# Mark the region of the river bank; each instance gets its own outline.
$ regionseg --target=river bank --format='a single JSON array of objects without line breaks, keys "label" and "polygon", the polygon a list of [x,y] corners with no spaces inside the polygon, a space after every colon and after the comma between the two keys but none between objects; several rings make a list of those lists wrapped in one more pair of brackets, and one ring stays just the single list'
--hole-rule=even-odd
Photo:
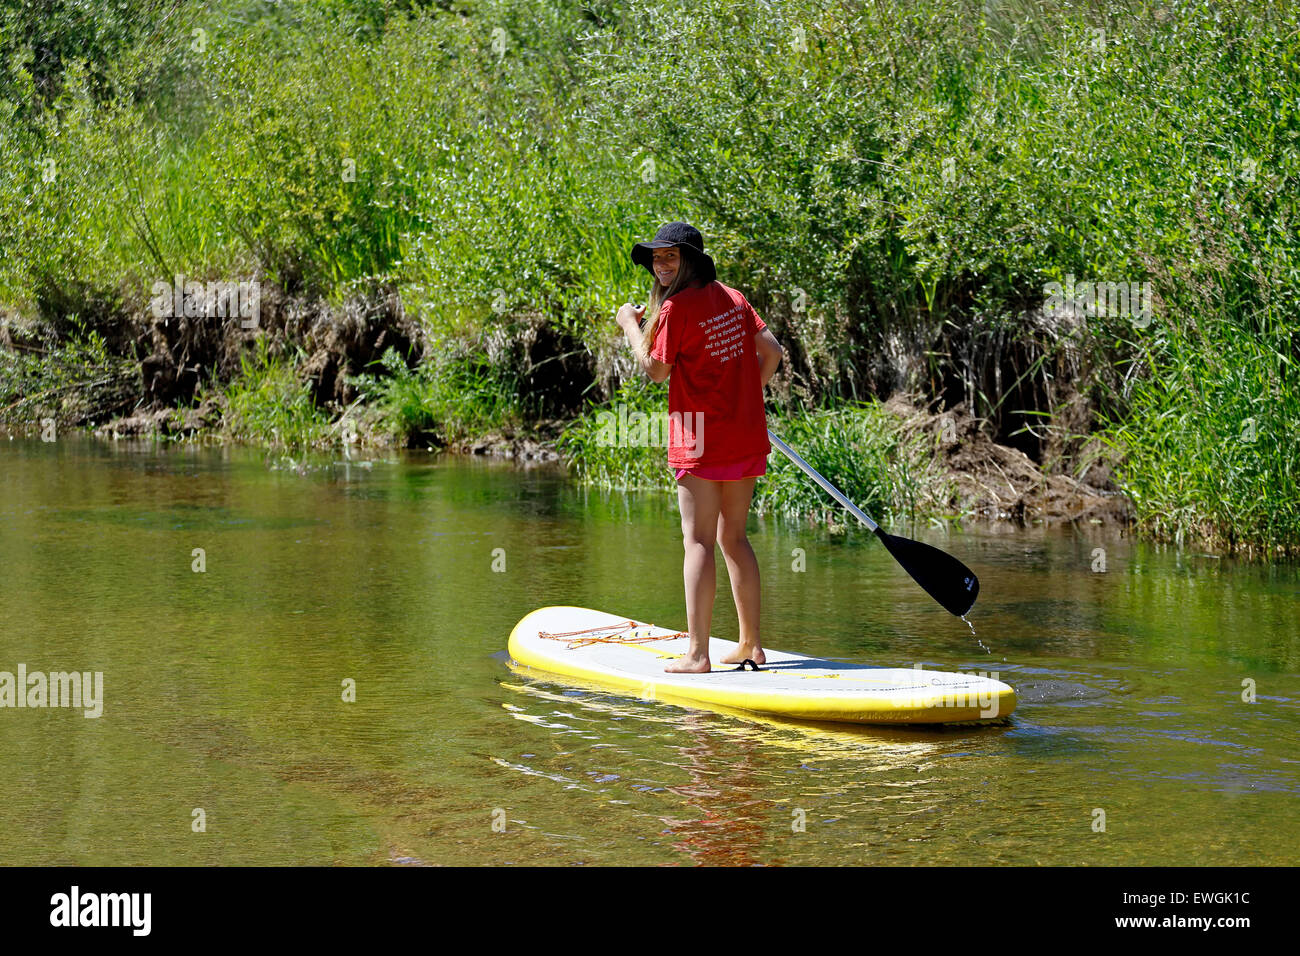
[{"label": "river bank", "polygon": [[[565,422],[555,446],[582,481],[605,487],[665,487],[656,455],[594,442],[597,409],[662,401],[637,389],[610,316],[627,299],[644,300],[648,278],[627,253],[668,220],[697,224],[725,282],[743,292],[788,352],[771,401],[783,434],[876,515],[944,521],[979,514],[1088,522],[1126,495],[1138,535],[1266,558],[1300,551],[1300,193],[1284,185],[1300,176],[1300,26],[1295,8],[1270,2],[1076,5],[910,0],[841,8],[804,0],[769,6],[706,0],[670,12],[563,5],[541,0],[476,0],[463,11],[368,0],[269,3],[179,3],[169,29],[107,3],[91,18],[54,18],[16,9],[0,27],[0,154],[17,157],[0,178],[0,412],[26,429],[45,421],[181,436],[212,432],[260,446],[306,448],[366,442],[445,448],[532,434],[538,422]],[[774,461],[757,506],[786,514],[811,508],[805,482]]]},{"label": "river bank", "polygon": [[[230,428],[234,402],[228,392],[210,391],[192,406],[144,407],[96,424],[84,411],[96,407],[101,378],[88,383],[45,387],[19,403],[27,412],[20,418],[0,414],[0,426],[17,435],[57,435],[71,428],[107,440],[145,440],[202,444],[236,442],[301,457],[344,456],[360,459],[398,447],[423,447],[457,454],[510,460],[522,466],[548,462],[564,465],[581,482],[613,488],[672,488],[662,447],[588,447],[592,435],[581,428],[611,406],[592,406],[585,415],[572,419],[516,420],[503,427],[457,430],[449,439],[438,436],[436,428],[404,435],[379,407],[353,403],[348,410],[349,419],[321,420],[316,428],[290,427],[282,434],[276,424],[257,434]],[[1096,459],[1081,478],[1047,472],[1020,450],[997,443],[987,434],[987,425],[961,408],[929,412],[912,397],[899,396],[868,406],[876,420],[889,422],[896,439],[879,465],[886,471],[901,461],[923,480],[925,493],[899,502],[883,501],[867,475],[836,473],[835,457],[881,458],[879,447],[861,448],[847,432],[834,450],[805,448],[806,457],[863,502],[875,502],[881,516],[927,520],[970,520],[1009,525],[1085,523],[1129,526],[1134,518],[1132,503],[1115,484],[1101,443],[1092,439]],[[834,528],[844,520],[811,483],[796,482],[797,490],[774,505],[760,496],[758,508],[826,519]],[[786,432],[793,415],[777,411],[771,418],[772,428]],[[268,410],[264,421],[282,424],[287,419],[284,408]],[[593,450],[603,456],[603,470],[582,467]],[[787,464],[775,450],[769,460],[776,470]],[[314,440],[298,443],[288,436],[312,435]],[[820,413],[833,422],[838,414],[832,410]],[[309,377],[300,384],[305,390],[315,385]],[[840,416],[853,416],[853,408],[844,408]],[[627,462],[632,462],[635,475],[629,479]],[[653,405],[640,403],[652,415]],[[827,435],[840,433],[833,425]]]}]

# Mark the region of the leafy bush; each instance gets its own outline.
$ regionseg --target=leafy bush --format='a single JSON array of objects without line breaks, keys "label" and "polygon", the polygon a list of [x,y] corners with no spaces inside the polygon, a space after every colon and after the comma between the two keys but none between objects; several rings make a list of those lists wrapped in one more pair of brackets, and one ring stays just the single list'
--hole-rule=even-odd
[{"label": "leafy bush", "polygon": [[40,345],[27,344],[0,350],[0,420],[35,428],[41,426],[41,419],[52,418],[59,424],[81,424],[97,422],[130,409],[140,370],[134,362],[109,354],[102,336],[74,321],[75,333],[69,338]]}]

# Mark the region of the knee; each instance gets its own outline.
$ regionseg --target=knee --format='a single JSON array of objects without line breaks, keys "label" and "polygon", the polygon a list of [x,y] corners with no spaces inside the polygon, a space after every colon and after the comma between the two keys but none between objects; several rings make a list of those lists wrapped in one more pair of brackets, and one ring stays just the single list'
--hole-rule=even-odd
[{"label": "knee", "polygon": [[685,551],[689,554],[693,551],[701,551],[712,557],[714,547],[714,542],[711,536],[699,534],[692,529],[683,529],[683,543]]},{"label": "knee", "polygon": [[726,556],[733,557],[743,555],[748,549],[748,542],[746,533],[743,527],[735,530],[719,527],[717,535],[717,542]]}]

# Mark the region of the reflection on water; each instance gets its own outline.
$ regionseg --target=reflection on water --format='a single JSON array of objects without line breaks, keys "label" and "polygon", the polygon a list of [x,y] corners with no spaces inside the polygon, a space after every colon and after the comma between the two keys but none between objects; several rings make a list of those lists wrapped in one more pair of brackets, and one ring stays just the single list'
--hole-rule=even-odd
[{"label": "reflection on water", "polygon": [[[774,648],[874,664],[992,672],[1018,689],[1019,707],[1007,725],[976,728],[865,728],[785,722],[642,700],[510,668],[501,653],[513,623],[536,606],[565,603],[596,607],[674,627],[683,625],[678,521],[671,497],[584,492],[556,469],[417,455],[362,461],[292,461],[251,451],[61,440],[0,442],[5,494],[0,499],[0,669],[103,671],[105,707],[97,720],[66,709],[0,709],[7,799],[0,802],[0,860],[7,863],[943,864],[1295,864],[1297,838],[1300,577],[1293,566],[1261,567],[1139,544],[1106,530],[915,532],[966,561],[981,577],[981,599],[970,615],[979,637],[923,594],[870,537],[754,517],[751,538],[764,575],[764,638]],[[737,628],[721,561],[715,634],[734,641]]]}]

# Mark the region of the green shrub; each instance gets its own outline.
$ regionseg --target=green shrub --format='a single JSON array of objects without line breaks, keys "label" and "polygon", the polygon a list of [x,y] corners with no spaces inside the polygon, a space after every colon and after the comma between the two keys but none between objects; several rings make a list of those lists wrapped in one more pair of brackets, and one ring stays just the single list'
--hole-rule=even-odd
[{"label": "green shrub", "polygon": [[52,418],[60,425],[97,423],[114,414],[121,414],[129,410],[140,375],[138,366],[134,362],[111,355],[98,332],[87,329],[73,317],[74,333],[68,338],[39,345],[28,344],[0,350],[0,420],[34,429],[41,426],[41,419]]},{"label": "green shrub", "polygon": [[[696,221],[718,259],[722,280],[745,291],[786,347],[793,392],[806,407],[907,389],[969,405],[1005,440],[1052,413],[1065,387],[1086,395],[1099,417],[1118,428],[1140,414],[1197,433],[1201,419],[1241,424],[1224,391],[1233,381],[1260,380],[1271,353],[1295,362],[1300,308],[1300,19],[1294,6],[1266,1],[1068,4],[1034,0],[704,1],[654,6],[561,0],[182,2],[171,17],[126,18],[117,5],[65,0],[0,15],[0,303],[66,328],[72,314],[97,333],[143,302],[150,282],[175,275],[263,279],[296,299],[343,299],[357,282],[393,287],[433,340],[482,344],[512,328],[541,326],[604,361],[617,305],[644,297],[648,277],[627,259],[629,246],[671,218]],[[1225,460],[1235,491],[1159,472],[1175,459],[1145,453],[1136,429],[1114,437],[1131,455],[1124,482],[1187,534],[1252,534],[1259,542],[1291,540],[1286,470]],[[531,395],[498,401],[514,375],[473,362],[429,371],[377,373],[370,392],[398,437],[488,427],[542,406]],[[1158,321],[1145,332],[1125,316],[1091,314],[1076,324],[1040,315],[1047,282],[1152,282]],[[602,450],[577,455],[601,483],[664,486],[670,479],[646,450],[612,459]],[[845,477],[886,512],[899,512],[909,494],[845,467]],[[1267,386],[1279,410],[1294,409],[1297,381],[1284,367]],[[1268,520],[1240,511],[1252,495],[1267,502]],[[445,381],[474,391],[463,414]],[[1215,472],[1207,458],[1185,474]]]}]

